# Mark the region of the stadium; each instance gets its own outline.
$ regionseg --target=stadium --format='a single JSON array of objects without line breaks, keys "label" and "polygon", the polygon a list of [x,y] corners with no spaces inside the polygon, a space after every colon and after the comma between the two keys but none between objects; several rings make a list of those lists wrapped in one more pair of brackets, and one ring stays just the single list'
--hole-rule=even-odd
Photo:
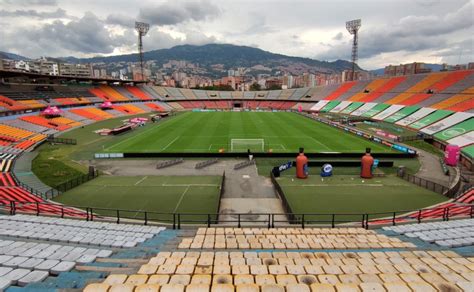
[{"label": "stadium", "polygon": [[[465,68],[396,76],[380,76],[363,80],[356,79],[357,46],[355,36],[350,80],[332,84],[276,90],[238,91],[191,89],[155,85],[143,78],[134,80],[41,74],[22,70],[0,70],[0,291],[413,291],[474,291],[474,69]],[[143,52],[138,22],[140,67],[143,73]]]}]

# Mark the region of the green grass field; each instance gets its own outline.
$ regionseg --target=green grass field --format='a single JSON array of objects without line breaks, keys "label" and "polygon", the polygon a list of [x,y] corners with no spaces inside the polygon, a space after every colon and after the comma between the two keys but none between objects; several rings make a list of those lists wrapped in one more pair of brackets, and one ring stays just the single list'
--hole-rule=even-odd
[{"label": "green grass field", "polygon": [[[53,200],[68,205],[110,209],[135,210],[164,213],[217,213],[218,209],[220,188],[222,177],[218,176],[141,176],[131,177],[109,176],[100,176],[57,197]],[[149,213],[147,218],[157,220],[171,220],[172,216]],[[121,211],[121,216],[131,218],[143,218],[143,213]],[[115,211],[95,209],[94,213],[107,216],[107,215],[116,216]],[[193,218],[205,220],[203,216]]]},{"label": "green grass field", "polygon": [[[304,147],[306,152],[335,152],[362,153],[366,147],[371,147],[374,152],[394,152],[389,148],[306,118],[294,113],[282,112],[187,112],[150,126],[146,129],[136,133],[128,133],[126,138],[117,141],[112,139],[105,142],[103,148],[104,152],[166,152],[170,153],[187,152],[218,152],[220,148],[229,151],[245,152],[249,148],[253,151],[267,151],[271,148],[273,152],[296,153],[300,147]],[[231,149],[231,139],[263,139],[265,145],[242,142]]]},{"label": "green grass field", "polygon": [[[414,210],[426,207],[445,201],[446,197],[414,185],[395,176],[379,177],[371,179],[362,179],[357,175],[339,174],[329,178],[322,178],[316,173],[304,180],[299,180],[291,176],[283,176],[277,179],[285,194],[294,213],[330,214],[334,213],[349,214],[345,216],[340,216],[339,220],[360,220],[362,216],[355,216],[350,214],[357,214],[387,212],[402,210]],[[313,216],[321,220],[326,220],[331,216]],[[389,214],[382,214],[371,218],[391,216]]]}]

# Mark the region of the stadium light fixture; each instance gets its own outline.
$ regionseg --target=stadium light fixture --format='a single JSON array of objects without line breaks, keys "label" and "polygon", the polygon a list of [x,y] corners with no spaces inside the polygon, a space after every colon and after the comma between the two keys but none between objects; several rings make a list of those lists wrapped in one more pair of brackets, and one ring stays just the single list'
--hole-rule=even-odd
[{"label": "stadium light fixture", "polygon": [[135,28],[138,33],[138,49],[140,66],[141,72],[141,76],[142,80],[145,80],[144,71],[144,62],[143,41],[143,36],[144,36],[148,33],[150,26],[149,24],[142,22],[135,22]]},{"label": "stadium light fixture", "polygon": [[353,37],[352,54],[352,65],[351,80],[355,80],[355,68],[358,57],[358,30],[360,29],[361,25],[361,19],[357,19],[355,20],[347,21],[346,24],[346,28],[349,33],[355,37]]}]

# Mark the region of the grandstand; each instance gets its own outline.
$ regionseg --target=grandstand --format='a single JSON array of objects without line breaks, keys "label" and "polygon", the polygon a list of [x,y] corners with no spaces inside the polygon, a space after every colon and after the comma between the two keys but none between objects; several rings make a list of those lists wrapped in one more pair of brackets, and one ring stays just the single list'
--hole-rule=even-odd
[{"label": "grandstand", "polygon": [[[0,291],[56,291],[63,288],[90,291],[474,291],[474,204],[474,192],[468,183],[461,184],[461,176],[473,171],[474,147],[474,70],[461,70],[354,81],[317,87],[250,92],[223,92],[141,85],[48,85],[47,89],[37,90],[37,85],[1,84],[0,90]],[[272,167],[292,159],[299,146],[306,143],[311,156],[351,166],[336,166],[337,178],[322,180],[316,173],[322,160],[315,159],[312,177],[304,182],[293,180],[293,169],[279,179],[268,175]],[[426,170],[427,176],[415,176],[422,167],[414,155],[419,150],[426,157],[449,144],[461,146],[461,164],[452,170],[454,174],[439,179]],[[384,163],[389,159],[394,165],[381,169],[381,176],[368,183],[358,177],[359,166],[354,164],[366,147],[371,147]],[[227,151],[232,139],[260,139],[264,141],[262,153],[255,153],[256,163],[233,170],[246,154]],[[120,128],[134,118],[147,120],[145,124],[115,136],[101,136],[100,131]],[[249,199],[252,208],[267,208],[273,198],[279,207],[268,211],[240,212],[238,199]],[[47,106],[58,106],[63,112],[62,116],[50,118],[39,114]],[[422,136],[414,144],[386,138],[379,132],[394,133],[401,139]],[[402,164],[409,172],[405,177],[395,174]],[[100,109],[105,100],[113,103],[110,109]],[[209,166],[197,171],[197,161]],[[137,155],[132,159],[120,159],[129,153]],[[235,195],[241,188],[246,193],[239,198]],[[439,156],[432,155],[437,168]],[[99,153],[114,159],[101,159]],[[280,192],[275,198],[274,188]]]}]

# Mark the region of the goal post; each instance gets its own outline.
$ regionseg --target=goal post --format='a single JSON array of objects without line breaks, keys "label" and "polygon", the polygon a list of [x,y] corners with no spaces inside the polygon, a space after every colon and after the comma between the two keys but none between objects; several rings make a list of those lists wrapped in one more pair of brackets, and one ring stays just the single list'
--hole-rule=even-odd
[{"label": "goal post", "polygon": [[264,152],[265,150],[265,143],[264,139],[231,139],[230,144],[230,151],[233,152],[246,152],[249,148],[251,152]]}]

